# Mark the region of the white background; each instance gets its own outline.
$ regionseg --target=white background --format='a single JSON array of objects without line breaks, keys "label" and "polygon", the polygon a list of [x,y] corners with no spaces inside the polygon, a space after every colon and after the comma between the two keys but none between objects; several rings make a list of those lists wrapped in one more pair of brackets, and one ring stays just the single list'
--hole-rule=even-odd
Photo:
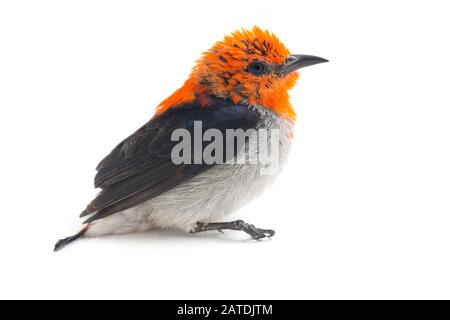
[{"label": "white background", "polygon": [[[400,298],[450,298],[450,103],[449,92],[450,58],[448,1],[225,1],[213,1],[2,1],[0,5],[0,101],[1,165],[0,298]],[[304,69],[299,83],[290,93],[298,115],[296,137],[288,166],[271,190],[232,216],[278,231],[273,241],[253,242],[236,233],[191,235],[175,232],[160,232],[81,240],[55,254],[52,250],[55,240],[79,229],[78,214],[95,194],[92,182],[96,164],[120,141],[149,119],[156,105],[183,83],[197,57],[228,32],[255,24],[275,32],[294,53],[315,54],[332,62]]]}]

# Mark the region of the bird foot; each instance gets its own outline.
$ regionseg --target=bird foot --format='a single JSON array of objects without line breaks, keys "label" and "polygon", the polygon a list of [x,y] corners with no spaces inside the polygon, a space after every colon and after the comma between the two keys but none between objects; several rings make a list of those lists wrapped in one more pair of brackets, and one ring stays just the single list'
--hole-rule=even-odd
[{"label": "bird foot", "polygon": [[257,228],[252,224],[247,223],[242,220],[237,220],[230,222],[206,223],[197,222],[194,228],[191,232],[194,233],[216,230],[217,231],[222,232],[222,230],[229,230],[242,231],[250,235],[252,239],[259,240],[265,238],[269,238],[275,235],[275,231],[270,229],[265,229]]}]

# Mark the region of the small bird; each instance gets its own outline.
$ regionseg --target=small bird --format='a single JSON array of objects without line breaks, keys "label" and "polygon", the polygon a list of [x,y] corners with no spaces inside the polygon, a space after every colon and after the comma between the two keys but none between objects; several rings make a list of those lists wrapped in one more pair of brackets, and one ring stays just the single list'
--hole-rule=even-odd
[{"label": "small bird", "polygon": [[[243,29],[233,32],[215,44],[200,57],[183,86],[158,105],[154,116],[138,130],[120,143],[98,164],[94,185],[102,190],[79,216],[87,218],[78,234],[57,241],[54,251],[83,236],[90,237],[171,228],[193,233],[215,230],[234,230],[246,232],[253,239],[270,238],[276,233],[272,230],[258,228],[241,220],[223,222],[223,218],[257,196],[273,181],[286,161],[290,148],[296,115],[289,99],[288,90],[294,86],[299,77],[297,69],[328,61],[317,56],[292,54],[274,34],[255,26],[251,30]],[[249,132],[258,136],[256,140],[246,136],[237,143],[229,143],[239,135],[229,137],[228,132]],[[207,161],[201,158],[214,141],[216,146],[210,154],[221,161]],[[275,143],[266,148],[259,144],[262,136]],[[263,149],[267,156],[265,161],[236,161],[240,159],[262,158]],[[265,167],[276,164],[277,170],[269,174],[262,172]],[[185,137],[184,148],[180,148],[181,137]]]}]

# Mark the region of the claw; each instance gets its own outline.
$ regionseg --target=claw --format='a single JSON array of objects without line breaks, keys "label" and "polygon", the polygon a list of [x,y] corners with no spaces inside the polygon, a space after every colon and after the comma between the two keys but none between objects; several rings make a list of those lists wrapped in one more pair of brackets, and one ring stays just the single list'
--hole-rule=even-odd
[{"label": "claw", "polygon": [[269,238],[273,236],[274,236],[275,232],[274,230],[266,229],[260,229],[256,228],[252,225],[249,225],[249,229],[248,231],[252,238],[256,240],[259,240],[265,238]]}]

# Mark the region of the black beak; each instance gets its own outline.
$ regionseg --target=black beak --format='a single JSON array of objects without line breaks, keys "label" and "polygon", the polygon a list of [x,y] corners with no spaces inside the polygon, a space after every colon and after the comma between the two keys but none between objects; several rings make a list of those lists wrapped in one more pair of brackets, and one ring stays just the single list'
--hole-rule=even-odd
[{"label": "black beak", "polygon": [[282,75],[285,75],[291,72],[301,68],[321,63],[327,62],[329,61],[325,59],[320,57],[309,55],[292,55],[287,59],[285,64],[281,66],[278,72]]}]

